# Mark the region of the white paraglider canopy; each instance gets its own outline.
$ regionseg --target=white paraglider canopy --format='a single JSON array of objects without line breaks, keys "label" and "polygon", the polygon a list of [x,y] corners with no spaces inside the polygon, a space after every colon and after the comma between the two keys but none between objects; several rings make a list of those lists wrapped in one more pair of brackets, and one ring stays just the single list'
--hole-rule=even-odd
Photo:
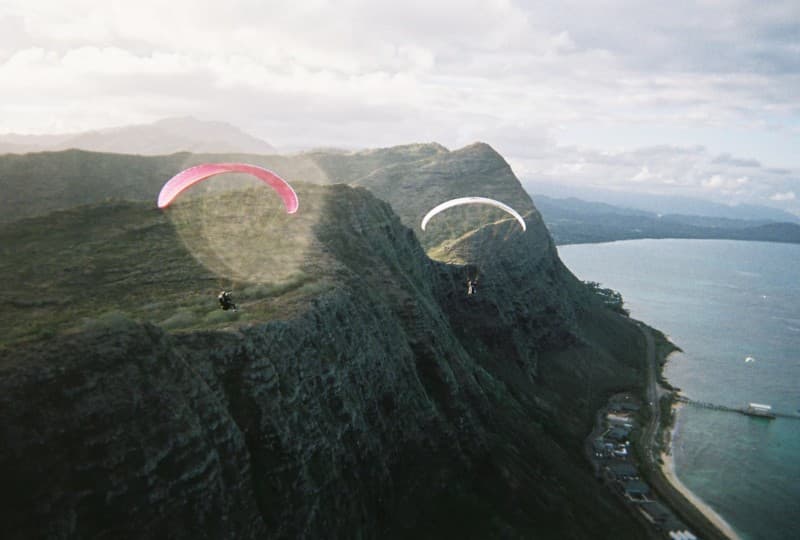
[{"label": "white paraglider canopy", "polygon": [[524,220],[520,214],[511,207],[499,201],[493,199],[482,197],[463,197],[446,201],[436,206],[427,213],[422,220],[420,229],[425,230],[426,226],[431,218],[437,214],[445,210],[456,206],[470,204],[484,204],[493,206],[503,210],[513,216],[520,224],[524,232],[527,228]]}]

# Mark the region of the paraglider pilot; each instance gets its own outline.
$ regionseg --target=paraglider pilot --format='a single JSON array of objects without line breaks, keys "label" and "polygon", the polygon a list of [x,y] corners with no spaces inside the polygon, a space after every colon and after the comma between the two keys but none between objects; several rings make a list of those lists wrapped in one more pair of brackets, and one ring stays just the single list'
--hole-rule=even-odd
[{"label": "paraglider pilot", "polygon": [[235,312],[237,308],[232,299],[231,293],[223,290],[218,296],[219,303],[221,308],[226,311],[231,309]]}]

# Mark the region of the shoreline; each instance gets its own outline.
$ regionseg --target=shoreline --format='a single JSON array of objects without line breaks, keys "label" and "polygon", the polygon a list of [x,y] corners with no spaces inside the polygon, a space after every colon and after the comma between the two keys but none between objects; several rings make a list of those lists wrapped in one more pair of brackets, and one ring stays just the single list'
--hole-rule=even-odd
[{"label": "shoreline", "polygon": [[[674,437],[677,427],[676,416],[681,404],[675,399],[679,390],[670,386],[663,377],[663,370],[670,354],[681,349],[671,342],[667,336],[643,323],[636,321],[646,338],[647,347],[645,399],[650,402],[652,415],[639,438],[638,442],[642,445],[642,458],[647,480],[655,491],[672,511],[700,538],[724,540],[741,540],[730,525],[682,483],[675,473],[672,452]],[[670,395],[670,419],[661,419],[661,400]],[[659,346],[655,346],[658,339]]]},{"label": "shoreline", "polygon": [[[672,454],[672,448],[674,443],[677,424],[671,430],[666,452],[662,452],[660,456],[662,463],[660,469],[662,474],[669,484],[702,514],[710,522],[721,532],[726,536],[732,540],[741,540],[741,538],[735,531],[727,521],[714,510],[704,501],[687,487],[678,477],[675,470],[675,463]],[[672,406],[673,415],[677,415],[682,406],[679,402]]]}]

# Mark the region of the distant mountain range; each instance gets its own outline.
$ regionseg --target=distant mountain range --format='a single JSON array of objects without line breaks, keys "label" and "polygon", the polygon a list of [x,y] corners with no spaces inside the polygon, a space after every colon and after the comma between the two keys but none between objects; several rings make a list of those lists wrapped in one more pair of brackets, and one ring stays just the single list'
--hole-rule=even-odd
[{"label": "distant mountain range", "polygon": [[736,219],[724,217],[678,214],[662,214],[573,198],[554,198],[536,193],[533,198],[556,244],[588,243],[643,238],[688,238],[753,240],[794,243],[800,243],[800,223],[770,219]]},{"label": "distant mountain range", "polygon": [[526,188],[529,193],[559,199],[577,198],[586,201],[593,201],[617,207],[617,213],[620,208],[635,209],[655,214],[674,214],[702,216],[740,220],[767,220],[773,222],[789,222],[800,223],[800,217],[777,208],[750,204],[728,205],[691,197],[615,191],[583,186],[575,186],[538,182],[526,182]]},{"label": "distant mountain range", "polygon": [[71,149],[78,149],[101,152],[149,155],[161,155],[179,152],[231,152],[257,154],[274,154],[276,149],[264,141],[248,134],[234,126],[223,122],[204,121],[189,117],[164,119],[150,124],[124,126],[88,132],[51,135],[34,135],[0,134],[0,153],[22,153]]}]

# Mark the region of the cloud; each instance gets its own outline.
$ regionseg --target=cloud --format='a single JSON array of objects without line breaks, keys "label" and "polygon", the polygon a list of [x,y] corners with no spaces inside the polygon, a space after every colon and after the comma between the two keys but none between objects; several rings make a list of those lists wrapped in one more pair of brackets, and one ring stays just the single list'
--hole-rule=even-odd
[{"label": "cloud", "polygon": [[747,159],[735,158],[726,152],[715,157],[711,162],[715,164],[721,164],[747,168],[748,167],[761,167],[761,163],[757,160],[753,159]]},{"label": "cloud", "polygon": [[[554,146],[539,156],[523,159],[515,163],[515,169],[530,190],[536,191],[538,184],[556,184],[567,186],[608,189],[643,194],[653,194],[701,198],[723,204],[755,204],[773,206],[800,214],[800,206],[793,195],[800,184],[800,172],[787,170],[775,170],[732,156],[722,160],[705,148],[696,146],[686,147],[661,145],[616,152],[599,152],[595,150],[577,147]],[[744,168],[748,174],[741,174]]]},{"label": "cloud", "polygon": [[679,193],[789,205],[794,201],[769,197],[797,191],[797,142],[800,111],[799,3],[790,0],[782,2],[677,0],[667,5],[546,0],[534,4],[511,0],[380,1],[376,0],[234,1],[223,4],[209,0],[138,1],[102,0],[47,1],[7,0],[0,5],[0,22],[9,29],[0,38],[0,132],[34,133],[93,129],[183,115],[228,121],[281,147],[343,146],[362,147],[434,140],[453,148],[481,139],[497,147],[518,174],[605,187]]},{"label": "cloud", "polygon": [[701,182],[702,186],[707,188],[711,188],[713,189],[721,187],[725,185],[725,181],[722,176],[718,175],[713,175],[713,176]]},{"label": "cloud", "polygon": [[[687,14],[678,10],[626,5],[617,8],[577,2],[544,2],[547,10],[505,0],[456,2],[452,1],[399,3],[349,0],[334,3],[321,0],[293,3],[240,1],[222,5],[208,1],[140,2],[133,3],[80,0],[67,6],[54,2],[38,2],[35,10],[25,2],[10,0],[7,15],[22,19],[27,42],[55,55],[80,55],[85,64],[63,66],[71,73],[112,76],[125,68],[135,70],[159,54],[185,64],[209,66],[212,86],[221,91],[242,84],[284,88],[312,95],[346,94],[354,100],[363,99],[362,83],[369,80],[372,100],[407,102],[434,115],[451,108],[485,115],[484,125],[510,124],[523,118],[527,124],[547,124],[554,130],[563,122],[651,122],[707,124],[740,120],[757,112],[768,95],[771,108],[797,108],[796,81],[771,77],[732,63],[714,71],[690,69],[698,57],[718,57],[706,50],[709,44],[730,45],[757,21],[759,36],[769,36],[761,51],[782,47],[789,39],[777,40],[768,30],[791,18],[792,10],[779,11],[783,19],[754,4],[740,4],[735,12],[753,17],[734,17],[723,30],[714,22],[730,16],[727,8],[707,4],[685,10],[696,13],[691,24],[683,24]],[[108,53],[104,60],[85,57],[88,51],[126,51],[130,56],[118,62]],[[184,90],[179,83],[159,93],[173,98]],[[702,47],[685,36],[714,36]],[[406,83],[398,93],[399,80]]]},{"label": "cloud", "polygon": [[774,201],[794,201],[796,198],[795,192],[791,191],[781,193],[775,193],[769,198]]},{"label": "cloud", "polygon": [[630,179],[633,182],[646,182],[654,179],[654,175],[650,171],[648,166],[644,165],[637,174]]}]

